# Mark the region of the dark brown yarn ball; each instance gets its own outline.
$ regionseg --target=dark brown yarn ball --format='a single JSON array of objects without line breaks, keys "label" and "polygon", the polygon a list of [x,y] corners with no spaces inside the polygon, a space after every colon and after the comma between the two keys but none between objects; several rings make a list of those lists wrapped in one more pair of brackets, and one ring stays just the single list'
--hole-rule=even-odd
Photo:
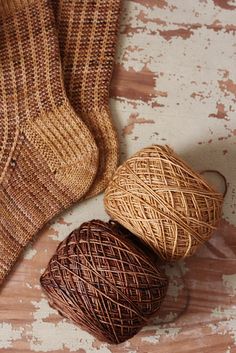
[{"label": "dark brown yarn ball", "polygon": [[120,343],[134,336],[145,324],[150,317],[156,314],[165,295],[168,285],[168,281],[166,277],[154,264],[146,254],[135,246],[131,240],[127,239],[122,228],[115,223],[107,223],[97,220],[81,224],[79,229],[75,230],[59,245],[55,255],[51,259],[47,268],[41,278],[41,284],[49,298],[50,305],[59,311],[64,317],[68,318],[98,338],[99,340],[114,344]]}]

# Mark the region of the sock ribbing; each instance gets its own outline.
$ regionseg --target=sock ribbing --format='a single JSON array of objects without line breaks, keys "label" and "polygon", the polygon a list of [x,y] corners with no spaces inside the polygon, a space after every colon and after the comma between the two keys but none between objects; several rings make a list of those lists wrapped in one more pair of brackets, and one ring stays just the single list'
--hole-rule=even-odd
[{"label": "sock ribbing", "polygon": [[87,196],[90,197],[95,195],[104,190],[112,176],[118,164],[118,142],[117,135],[112,122],[111,113],[109,107],[109,92],[114,62],[120,11],[121,11],[121,0],[91,0],[79,1],[73,0],[69,2],[65,0],[55,0],[53,4],[57,20],[62,61],[65,85],[68,97],[75,111],[79,113],[81,117],[95,137],[96,142],[99,148],[100,155],[99,168],[95,181]]},{"label": "sock ribbing", "polygon": [[19,9],[21,9],[24,7],[32,4],[34,0],[0,0],[0,15],[8,15],[13,12],[14,12]]},{"label": "sock ribbing", "polygon": [[0,137],[1,148],[0,153],[0,283],[12,267],[22,250],[32,238],[51,218],[83,197],[93,182],[97,169],[97,161],[98,155],[96,145],[91,134],[85,125],[74,112],[65,94],[62,78],[60,59],[53,14],[48,1],[35,0],[33,1],[15,2],[16,6],[25,3],[22,9],[13,12],[7,17],[0,15],[0,119],[1,126]]}]

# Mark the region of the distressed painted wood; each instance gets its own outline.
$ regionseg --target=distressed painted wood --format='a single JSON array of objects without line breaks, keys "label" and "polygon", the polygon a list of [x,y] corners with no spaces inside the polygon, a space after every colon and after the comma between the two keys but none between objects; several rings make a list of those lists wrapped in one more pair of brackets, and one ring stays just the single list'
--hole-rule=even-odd
[{"label": "distressed painted wood", "polygon": [[102,204],[102,196],[82,203],[70,210],[46,228],[28,249],[8,279],[0,294],[0,351],[10,353],[51,352],[106,353],[178,353],[236,353],[236,192],[236,117],[235,113],[236,101],[236,1],[231,0],[125,0],[120,31],[120,40],[111,92],[114,121],[119,132],[123,160],[139,149],[152,143],[169,144],[197,170],[216,169],[226,176],[228,183],[228,193],[225,200],[223,220],[219,229],[211,240],[194,256],[174,266],[165,268],[171,282],[167,297],[159,316],[139,334],[129,341],[118,346],[111,346],[98,342],[91,336],[62,318],[49,307],[39,285],[39,277],[59,242],[83,221],[93,218],[107,219]]}]

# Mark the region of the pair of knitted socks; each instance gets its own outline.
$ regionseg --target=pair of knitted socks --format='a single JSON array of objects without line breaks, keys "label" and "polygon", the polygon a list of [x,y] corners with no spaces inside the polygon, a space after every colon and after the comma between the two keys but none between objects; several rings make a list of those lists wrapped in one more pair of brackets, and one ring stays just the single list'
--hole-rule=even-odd
[{"label": "pair of knitted socks", "polygon": [[0,0],[0,159],[0,284],[12,267],[22,250],[34,235],[54,216],[81,198],[94,196],[104,189],[116,168],[118,159],[118,144],[116,134],[112,124],[108,105],[109,87],[112,72],[121,0]]}]

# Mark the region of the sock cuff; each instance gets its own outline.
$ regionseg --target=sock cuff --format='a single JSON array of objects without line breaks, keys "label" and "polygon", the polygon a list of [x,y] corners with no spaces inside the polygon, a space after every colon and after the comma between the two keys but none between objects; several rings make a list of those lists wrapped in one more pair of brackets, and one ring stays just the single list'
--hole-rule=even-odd
[{"label": "sock cuff", "polygon": [[4,16],[15,12],[16,11],[26,6],[28,6],[32,4],[35,0],[0,0],[0,16]]}]

